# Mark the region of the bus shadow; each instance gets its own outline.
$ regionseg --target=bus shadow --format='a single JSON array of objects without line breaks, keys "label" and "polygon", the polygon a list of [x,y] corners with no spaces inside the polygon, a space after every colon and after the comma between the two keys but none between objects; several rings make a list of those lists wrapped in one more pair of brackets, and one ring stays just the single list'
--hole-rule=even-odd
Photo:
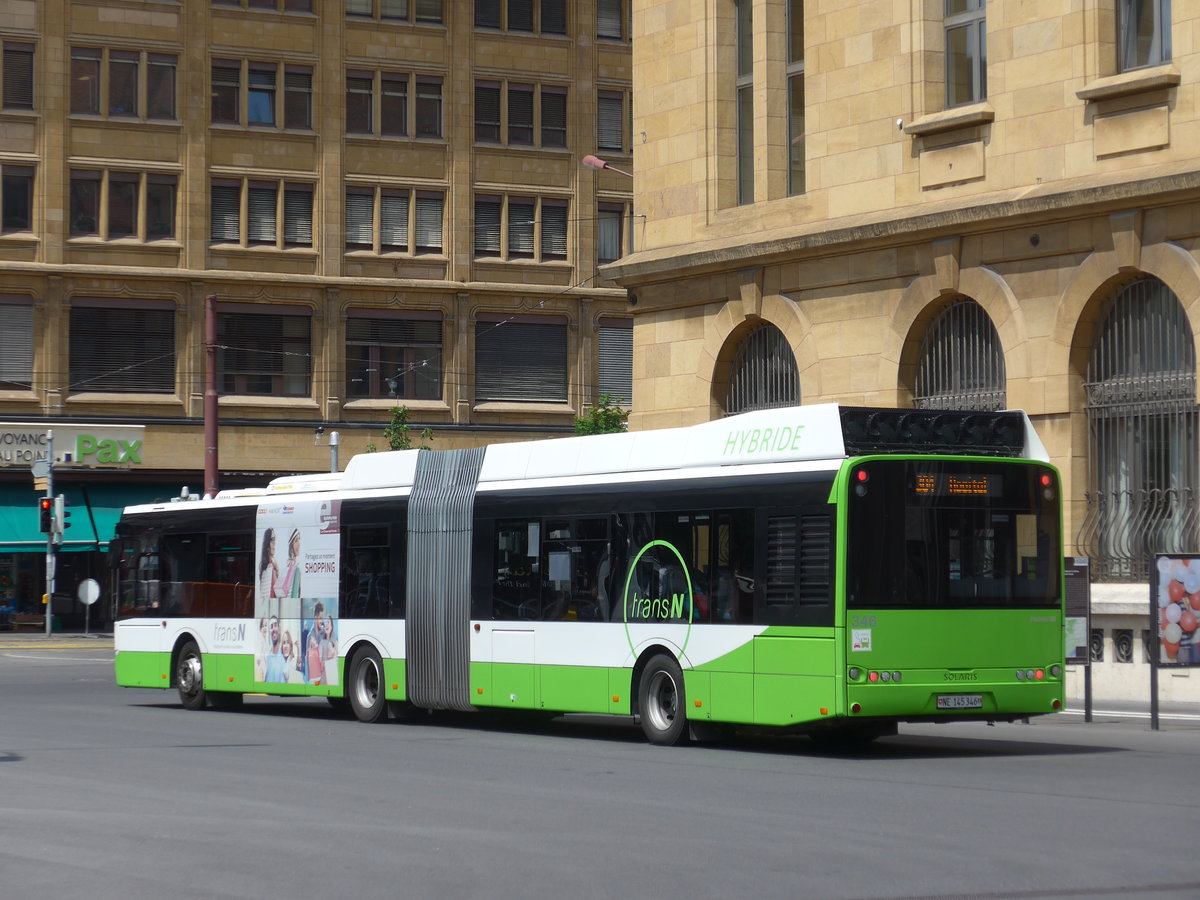
[{"label": "bus shadow", "polygon": [[[741,730],[718,740],[693,742],[671,750],[678,752],[713,750],[771,755],[856,760],[904,760],[1056,756],[1128,752],[1124,747],[1017,738],[1004,736],[988,737],[905,733],[902,727],[899,735],[880,738],[870,743],[850,746],[830,746],[816,742],[806,735],[773,733],[752,729]],[[585,740],[634,745],[647,742],[639,725],[631,719],[582,714],[556,715],[545,713],[486,709],[470,712],[447,710],[412,710],[404,715],[382,721],[379,725],[431,728],[453,732],[479,731],[502,734],[533,735],[553,739]],[[314,719],[358,725],[353,716],[335,708],[322,698],[285,698],[249,696],[241,708],[205,712],[238,716],[267,716],[291,719]],[[182,709],[178,703],[142,703],[135,706],[148,709]]]}]

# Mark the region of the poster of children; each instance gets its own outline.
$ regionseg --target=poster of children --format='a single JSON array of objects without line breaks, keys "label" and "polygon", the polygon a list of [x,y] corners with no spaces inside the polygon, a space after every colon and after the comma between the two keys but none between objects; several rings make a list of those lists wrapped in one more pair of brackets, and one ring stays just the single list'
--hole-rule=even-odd
[{"label": "poster of children", "polygon": [[1151,589],[1152,597],[1151,610],[1153,628],[1158,636],[1159,655],[1158,666],[1200,666],[1200,635],[1197,630],[1200,623],[1200,555],[1157,555]]},{"label": "poster of children", "polygon": [[340,531],[337,500],[260,503],[257,515],[255,613],[259,634],[255,657],[255,680],[260,683],[326,685],[337,683],[337,617]]}]

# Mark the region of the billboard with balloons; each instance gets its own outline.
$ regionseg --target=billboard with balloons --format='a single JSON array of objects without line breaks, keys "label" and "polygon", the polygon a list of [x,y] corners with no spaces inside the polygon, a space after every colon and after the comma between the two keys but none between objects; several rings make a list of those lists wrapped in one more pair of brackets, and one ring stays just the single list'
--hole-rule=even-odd
[{"label": "billboard with balloons", "polygon": [[1180,554],[1156,555],[1156,564],[1152,572],[1151,601],[1152,633],[1157,635],[1157,665],[1161,667],[1175,667],[1200,666],[1200,635],[1197,628],[1200,623],[1200,555]]}]

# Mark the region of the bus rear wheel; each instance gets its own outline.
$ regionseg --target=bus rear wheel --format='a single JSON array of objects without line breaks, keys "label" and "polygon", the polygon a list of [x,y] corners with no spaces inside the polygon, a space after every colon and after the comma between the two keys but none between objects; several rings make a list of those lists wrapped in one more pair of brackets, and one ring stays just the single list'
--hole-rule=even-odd
[{"label": "bus rear wheel", "polygon": [[201,654],[195,641],[188,641],[181,647],[176,659],[176,685],[183,708],[190,710],[204,709],[207,703],[207,695],[203,685],[203,670]]},{"label": "bus rear wheel", "polygon": [[347,693],[352,711],[360,721],[370,723],[379,721],[384,715],[387,707],[385,698],[383,666],[380,656],[373,648],[368,647],[360,650],[355,654],[349,669],[350,673],[347,686]]},{"label": "bus rear wheel", "polygon": [[670,655],[657,654],[647,664],[639,684],[639,709],[642,728],[649,742],[660,745],[677,745],[686,740],[688,733],[686,718],[686,700],[682,669]]}]

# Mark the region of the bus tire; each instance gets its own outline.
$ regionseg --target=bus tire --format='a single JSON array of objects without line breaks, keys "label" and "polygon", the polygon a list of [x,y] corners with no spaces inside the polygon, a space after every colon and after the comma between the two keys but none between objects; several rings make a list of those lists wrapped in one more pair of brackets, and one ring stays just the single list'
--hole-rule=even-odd
[{"label": "bus tire", "polygon": [[387,706],[385,697],[383,665],[378,653],[373,647],[364,647],[355,654],[350,665],[348,682],[346,689],[351,708],[358,721],[369,723],[378,722],[385,714]]},{"label": "bus tire", "polygon": [[653,744],[673,746],[686,741],[689,733],[686,718],[686,698],[682,670],[674,658],[666,654],[657,654],[649,660],[642,674],[639,685],[639,711],[642,728],[648,740]]},{"label": "bus tire", "polygon": [[190,640],[182,645],[176,658],[175,674],[178,693],[184,709],[193,710],[204,709],[207,704],[207,694],[203,686],[203,666],[201,654],[197,644]]},{"label": "bus tire", "polygon": [[240,693],[232,692],[225,692],[209,691],[207,693],[209,702],[213,708],[219,710],[234,711],[242,708],[244,696]]}]

